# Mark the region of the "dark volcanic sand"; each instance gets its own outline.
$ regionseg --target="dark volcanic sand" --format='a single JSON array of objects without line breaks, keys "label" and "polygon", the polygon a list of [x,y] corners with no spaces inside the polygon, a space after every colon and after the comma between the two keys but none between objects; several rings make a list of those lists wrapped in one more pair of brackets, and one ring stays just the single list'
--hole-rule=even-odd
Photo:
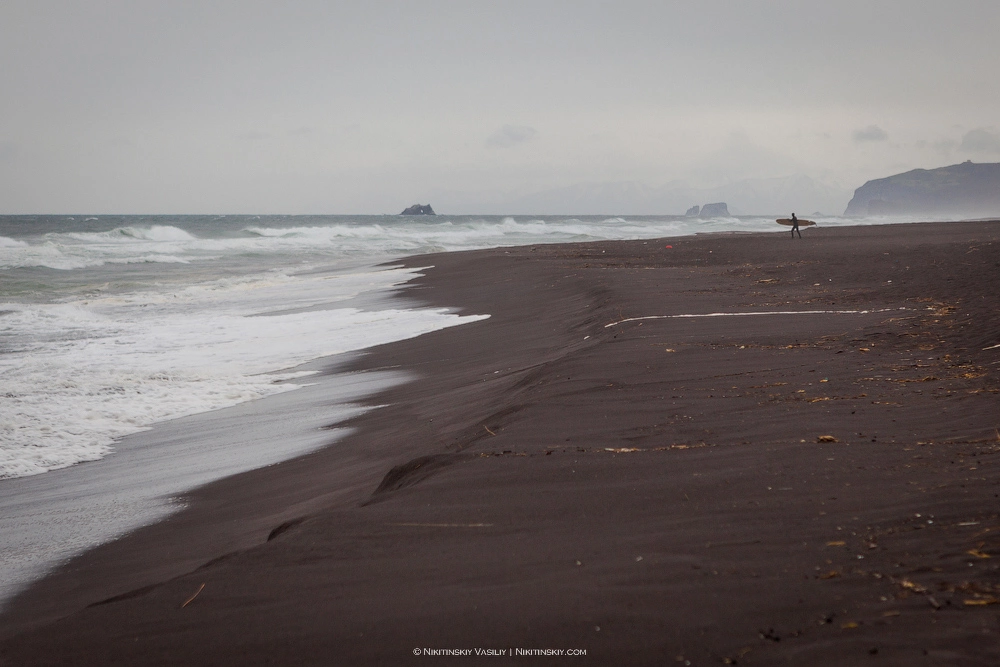
[{"label": "dark volcanic sand", "polygon": [[[413,258],[410,265],[436,265],[403,296],[492,318],[374,349],[357,370],[403,366],[418,378],[372,399],[384,407],[356,420],[357,433],[313,455],[211,484],[193,494],[189,510],[84,555],[18,598],[3,619],[0,663],[13,665],[198,664],[464,664],[476,658],[413,656],[413,649],[586,649],[586,657],[514,658],[539,664],[1000,665],[1000,472],[1000,222],[807,229],[802,241],[778,233],[517,248]],[[605,326],[623,319],[658,315],[787,310],[870,310],[879,312],[640,320]]]}]

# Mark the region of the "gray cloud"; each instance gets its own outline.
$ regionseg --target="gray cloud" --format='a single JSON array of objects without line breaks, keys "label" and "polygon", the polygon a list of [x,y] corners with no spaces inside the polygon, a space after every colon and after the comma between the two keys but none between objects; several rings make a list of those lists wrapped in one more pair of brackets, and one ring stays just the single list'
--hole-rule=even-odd
[{"label": "gray cloud", "polygon": [[941,139],[935,141],[919,140],[914,143],[915,148],[922,151],[932,151],[947,159],[954,151],[958,145],[958,142],[952,139]]},{"label": "gray cloud", "polygon": [[694,159],[688,171],[689,179],[708,186],[750,178],[754,178],[782,176],[794,173],[799,170],[799,166],[794,159],[756,143],[741,129],[731,133],[721,148]]},{"label": "gray cloud", "polygon": [[[677,179],[705,189],[748,178],[781,177],[800,172],[853,189],[871,178],[954,159],[968,130],[1000,133],[1000,87],[986,85],[1000,56],[1000,3],[983,0],[841,0],[825,3],[768,0],[684,2],[527,0],[488,3],[298,0],[294,3],[101,0],[94,2],[2,0],[0,9],[0,90],[17,104],[0,104],[0,213],[48,211],[299,212],[394,212],[398,199],[421,201],[442,188],[469,193],[467,212],[496,193],[553,190],[581,183],[640,182],[656,187]],[[993,156],[989,135],[969,134],[961,157]],[[864,126],[891,119],[893,132],[885,141]],[[748,139],[742,143],[729,137],[741,127]],[[933,142],[953,138],[952,153]]]},{"label": "gray cloud", "polygon": [[529,126],[509,125],[504,125],[487,139],[486,144],[491,147],[506,148],[532,140],[537,134],[537,130]]},{"label": "gray cloud", "polygon": [[959,148],[964,151],[983,153],[1000,153],[1000,135],[994,133],[982,128],[968,131],[963,137]]},{"label": "gray cloud", "polygon": [[0,141],[0,162],[12,162],[18,153],[18,145],[11,141]]},{"label": "gray cloud", "polygon": [[261,141],[270,138],[270,134],[254,130],[242,132],[237,134],[237,138],[243,141],[248,141],[252,142]]},{"label": "gray cloud", "polygon": [[853,133],[853,138],[855,142],[866,142],[885,141],[888,137],[887,133],[882,129],[876,125],[870,125],[862,129],[855,130]]}]

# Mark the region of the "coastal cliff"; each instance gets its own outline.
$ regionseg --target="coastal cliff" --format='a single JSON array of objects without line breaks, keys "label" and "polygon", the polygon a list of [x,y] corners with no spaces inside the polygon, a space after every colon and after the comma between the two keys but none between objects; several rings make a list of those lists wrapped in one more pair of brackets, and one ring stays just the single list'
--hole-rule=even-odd
[{"label": "coastal cliff", "polygon": [[975,163],[969,162],[928,170],[918,169],[885,178],[869,181],[857,189],[845,212],[845,216],[856,216],[894,214],[954,214],[974,216],[1000,215],[1000,163]]}]

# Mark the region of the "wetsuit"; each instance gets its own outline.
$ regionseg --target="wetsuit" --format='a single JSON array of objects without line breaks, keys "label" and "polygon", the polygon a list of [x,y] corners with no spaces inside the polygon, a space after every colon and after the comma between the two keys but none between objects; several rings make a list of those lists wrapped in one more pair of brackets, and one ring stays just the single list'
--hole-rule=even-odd
[{"label": "wetsuit", "polygon": [[800,239],[802,238],[799,229],[798,220],[793,212],[791,219],[792,221],[791,237],[792,236],[793,240],[797,231]]}]

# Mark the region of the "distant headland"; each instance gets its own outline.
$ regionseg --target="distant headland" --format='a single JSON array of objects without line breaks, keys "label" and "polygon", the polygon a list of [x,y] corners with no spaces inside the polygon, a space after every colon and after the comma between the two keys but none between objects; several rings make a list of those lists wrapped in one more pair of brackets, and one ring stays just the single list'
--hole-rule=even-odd
[{"label": "distant headland", "polygon": [[430,204],[425,205],[415,204],[403,210],[400,215],[437,215]]},{"label": "distant headland", "polygon": [[951,214],[986,217],[1000,214],[1000,163],[975,163],[968,161],[963,163],[929,170],[918,169],[880,179],[869,181],[857,189],[844,214],[848,216],[907,214]]}]

